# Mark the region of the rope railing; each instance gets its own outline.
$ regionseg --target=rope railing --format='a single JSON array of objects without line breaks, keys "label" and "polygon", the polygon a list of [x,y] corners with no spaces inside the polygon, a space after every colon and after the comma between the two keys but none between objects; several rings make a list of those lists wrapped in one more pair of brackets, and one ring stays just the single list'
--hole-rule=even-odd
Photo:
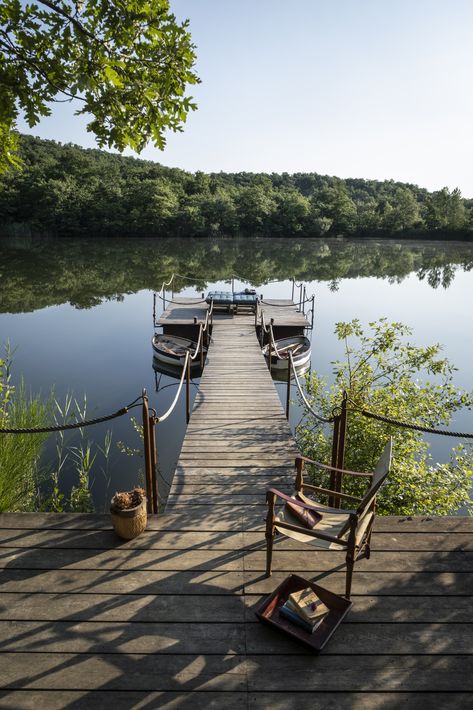
[{"label": "rope railing", "polygon": [[188,368],[188,364],[190,356],[190,351],[187,351],[185,358],[185,361],[182,372],[178,388],[173,401],[171,405],[163,415],[157,415],[155,412],[154,419],[156,424],[160,423],[166,420],[174,410],[175,407],[178,401],[187,372]]},{"label": "rope railing", "polygon": [[267,305],[271,307],[286,308],[292,308],[293,306],[304,305],[307,303],[311,303],[313,299],[313,296],[309,297],[311,298],[306,298],[301,304],[297,304],[293,303],[285,304],[269,303],[269,302],[262,299],[261,298],[259,302],[265,305]]},{"label": "rope railing", "polygon": [[165,303],[170,303],[178,305],[197,305],[206,302],[206,299],[204,298],[194,301],[189,301],[187,300],[184,302],[166,298],[160,293],[153,294]]},{"label": "rope railing", "polygon": [[124,415],[131,409],[140,406],[142,397],[141,396],[133,402],[111,414],[87,420],[65,424],[46,427],[3,428],[0,428],[0,434],[28,434],[51,433],[70,430],[87,427],[115,419]]},{"label": "rope railing", "polygon": [[457,438],[468,438],[473,439],[473,433],[455,432],[450,431],[418,424],[411,422],[407,422],[383,415],[375,413],[365,409],[349,398],[349,403],[353,406],[355,410],[360,412],[363,416],[392,425],[417,431],[444,436],[449,436]]},{"label": "rope railing", "polygon": [[292,352],[289,351],[289,358],[292,371],[296,384],[299,393],[302,399],[304,405],[307,411],[318,420],[323,423],[332,423],[335,421],[335,417],[327,418],[320,415],[314,411],[312,407],[308,401],[306,396],[303,390],[294,364]]}]

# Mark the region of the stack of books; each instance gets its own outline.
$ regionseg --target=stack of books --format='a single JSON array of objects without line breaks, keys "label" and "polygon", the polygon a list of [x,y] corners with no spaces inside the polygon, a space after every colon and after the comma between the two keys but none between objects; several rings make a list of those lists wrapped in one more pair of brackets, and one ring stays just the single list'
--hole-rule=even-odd
[{"label": "stack of books", "polygon": [[279,611],[282,616],[305,630],[309,633],[313,633],[323,620],[330,610],[311,588],[307,588],[291,593],[284,605],[280,607]]}]

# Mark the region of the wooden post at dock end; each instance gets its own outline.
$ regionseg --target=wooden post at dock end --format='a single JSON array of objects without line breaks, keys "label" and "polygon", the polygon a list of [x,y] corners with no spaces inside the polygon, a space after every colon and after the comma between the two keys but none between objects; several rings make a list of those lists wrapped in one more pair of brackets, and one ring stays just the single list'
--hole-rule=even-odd
[{"label": "wooden post at dock end", "polygon": [[143,398],[142,413],[143,437],[144,452],[145,474],[147,505],[148,514],[153,512],[153,496],[152,473],[152,461],[150,443],[149,416],[149,412],[148,397],[145,389],[143,389],[142,398]]},{"label": "wooden post at dock end", "polygon": [[157,462],[156,439],[156,422],[154,416],[149,416],[149,428],[150,448],[151,460],[152,482],[152,512],[157,515],[158,512],[158,499],[157,476]]},{"label": "wooden post at dock end", "polygon": [[[331,464],[334,468],[343,469],[344,465],[344,458],[346,437],[347,421],[347,394],[344,390],[340,411],[340,414],[334,417],[334,425],[332,447],[332,455]],[[339,473],[335,471],[331,471],[330,480],[330,489],[336,492],[341,492],[343,481],[343,474]],[[330,507],[340,508],[340,498],[330,497],[328,503]]]},{"label": "wooden post at dock end", "polygon": [[290,402],[291,384],[292,367],[291,366],[291,358],[288,352],[288,362],[287,375],[288,379],[287,383],[286,400],[286,417],[289,421]]},{"label": "wooden post at dock end", "polygon": [[188,355],[186,362],[186,420],[189,424],[190,416],[190,379],[191,381],[190,372],[190,355]]}]

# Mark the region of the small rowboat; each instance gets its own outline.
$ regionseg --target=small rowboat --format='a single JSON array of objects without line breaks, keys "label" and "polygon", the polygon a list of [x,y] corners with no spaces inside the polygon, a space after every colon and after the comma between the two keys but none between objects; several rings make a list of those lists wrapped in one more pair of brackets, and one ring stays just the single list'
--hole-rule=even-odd
[{"label": "small rowboat", "polygon": [[[289,352],[292,352],[294,366],[297,368],[301,367],[310,361],[311,351],[311,344],[308,338],[304,336],[294,336],[281,339],[275,341],[276,346],[279,356],[275,352],[274,347],[271,348],[271,368],[280,369],[287,369],[288,365]],[[268,354],[270,343],[261,348],[265,358],[268,359]]]},{"label": "small rowboat", "polygon": [[[152,339],[152,344],[155,358],[165,363],[176,366],[182,366],[185,364],[186,352],[194,353],[198,344],[191,340],[171,335],[159,334],[155,334]],[[200,366],[200,357],[198,356],[195,360],[191,362],[191,366]],[[204,358],[206,354],[206,349],[204,346]]]}]

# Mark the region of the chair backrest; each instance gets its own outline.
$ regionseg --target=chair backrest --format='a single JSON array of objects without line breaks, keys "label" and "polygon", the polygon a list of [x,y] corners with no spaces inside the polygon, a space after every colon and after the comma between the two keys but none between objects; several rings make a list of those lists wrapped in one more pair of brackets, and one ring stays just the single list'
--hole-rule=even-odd
[{"label": "chair backrest", "polygon": [[364,513],[368,510],[384,482],[385,482],[390,469],[392,453],[392,438],[390,438],[376,466],[373,474],[371,486],[370,487],[362,499],[357,509],[357,513],[359,517],[363,517]]}]

